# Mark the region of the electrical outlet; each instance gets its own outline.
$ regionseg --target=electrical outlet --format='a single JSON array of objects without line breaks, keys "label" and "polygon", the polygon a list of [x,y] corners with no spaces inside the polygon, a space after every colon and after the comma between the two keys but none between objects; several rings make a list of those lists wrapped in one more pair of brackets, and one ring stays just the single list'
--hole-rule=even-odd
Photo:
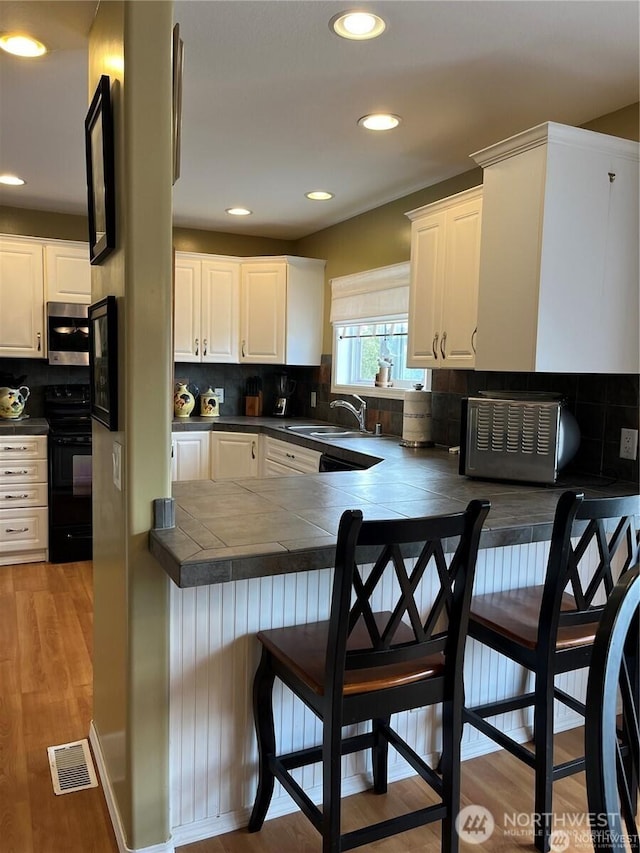
[{"label": "electrical outlet", "polygon": [[310,393],[310,407],[315,408],[317,404],[317,392],[313,391],[311,392]]},{"label": "electrical outlet", "polygon": [[219,404],[223,404],[224,402],[224,388],[215,388],[214,391],[218,398]]},{"label": "electrical outlet", "polygon": [[635,460],[637,456],[638,444],[638,430],[622,428],[621,430],[620,447],[619,457],[623,459]]}]

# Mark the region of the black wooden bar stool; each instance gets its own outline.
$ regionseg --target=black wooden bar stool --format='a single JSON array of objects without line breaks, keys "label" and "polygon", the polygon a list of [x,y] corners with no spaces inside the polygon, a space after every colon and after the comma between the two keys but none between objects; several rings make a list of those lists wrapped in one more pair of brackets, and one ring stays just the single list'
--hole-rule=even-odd
[{"label": "black wooden bar stool", "polygon": [[608,601],[596,635],[587,685],[585,731],[585,765],[588,805],[591,818],[594,850],[598,853],[626,853],[625,835],[632,853],[638,853],[640,846],[637,818],[638,806],[637,798],[640,769],[639,623],[640,615],[640,575],[637,567],[626,573],[616,585]]},{"label": "black wooden bar stool", "polygon": [[[468,635],[534,673],[535,684],[533,692],[464,710],[465,720],[531,767],[535,776],[535,843],[538,850],[547,852],[552,822],[552,785],[554,781],[584,769],[584,757],[553,765],[554,699],[584,715],[585,705],[554,685],[555,675],[589,666],[594,638],[606,599],[612,590],[617,572],[623,574],[638,563],[639,544],[635,517],[640,513],[640,496],[585,499],[582,493],[564,492],[557,503],[544,585],[474,596],[471,603]],[[519,744],[485,718],[533,706],[534,721],[533,750]],[[591,545],[598,551],[593,559]]]},{"label": "black wooden bar stool", "polygon": [[[442,821],[442,852],[453,853],[459,849],[455,824],[460,798],[460,747],[463,701],[463,662],[468,612],[481,527],[489,508],[488,502],[472,501],[464,512],[428,518],[364,521],[360,510],[345,511],[340,520],[329,621],[259,632],[263,652],[254,683],[254,713],[259,752],[259,784],[248,830],[261,829],[277,779],[321,834],[323,853],[339,853],[433,821]],[[387,788],[387,764],[389,743],[438,794],[439,803],[347,833],[341,833],[341,755],[371,749],[374,792],[383,794]],[[283,755],[277,755],[272,698],[276,675],[323,721],[322,745]],[[441,774],[435,772],[389,725],[393,713],[438,703],[443,704]],[[322,761],[323,805],[318,809],[295,779],[291,770]],[[397,590],[395,605],[387,612],[373,612],[372,595],[390,574]],[[436,594],[427,617],[419,612],[417,597],[421,582],[433,583]],[[343,739],[342,727],[371,720],[371,732]]]}]

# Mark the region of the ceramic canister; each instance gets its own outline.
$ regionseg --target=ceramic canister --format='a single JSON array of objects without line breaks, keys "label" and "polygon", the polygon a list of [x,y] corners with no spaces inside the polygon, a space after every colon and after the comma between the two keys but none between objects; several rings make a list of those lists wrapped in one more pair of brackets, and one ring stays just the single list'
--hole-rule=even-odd
[{"label": "ceramic canister", "polygon": [[201,416],[208,417],[215,417],[219,416],[219,401],[218,397],[210,387],[206,391],[201,394]]}]

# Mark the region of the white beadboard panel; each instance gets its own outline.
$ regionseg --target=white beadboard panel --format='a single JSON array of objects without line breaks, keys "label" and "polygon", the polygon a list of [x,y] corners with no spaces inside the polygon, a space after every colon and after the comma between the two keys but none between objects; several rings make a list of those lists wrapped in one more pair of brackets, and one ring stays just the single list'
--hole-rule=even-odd
[{"label": "white beadboard panel", "polygon": [[[171,820],[175,843],[188,843],[246,825],[255,794],[257,757],[252,708],[252,682],[260,651],[255,635],[259,630],[328,619],[333,569],[316,571],[261,578],[182,590],[171,585],[170,730]],[[474,589],[478,594],[543,582],[549,543],[537,543],[480,551]],[[480,645],[470,640],[465,665],[467,698],[470,705],[495,700],[530,689],[530,674]],[[274,698],[277,740],[282,752],[319,744],[322,731],[317,719],[276,680]],[[430,708],[396,715],[392,721],[397,730],[428,761],[440,750],[440,708]],[[343,758],[344,793],[362,790],[370,784],[370,754],[360,753]],[[528,711],[502,715],[501,728],[522,742],[531,735]],[[467,758],[494,750],[496,746],[467,725],[463,742],[463,753]],[[298,780],[317,803],[321,800],[322,782],[319,764],[298,770]],[[277,783],[268,817],[294,811],[296,806]],[[574,695],[583,695],[587,676],[585,671],[564,676],[557,682]],[[414,773],[392,748],[389,753],[389,779],[398,779]],[[375,607],[388,609],[396,581],[389,579],[376,594]],[[560,705],[556,722],[559,730],[578,724],[578,717]],[[426,582],[422,593],[424,610],[429,606],[434,588]]]}]

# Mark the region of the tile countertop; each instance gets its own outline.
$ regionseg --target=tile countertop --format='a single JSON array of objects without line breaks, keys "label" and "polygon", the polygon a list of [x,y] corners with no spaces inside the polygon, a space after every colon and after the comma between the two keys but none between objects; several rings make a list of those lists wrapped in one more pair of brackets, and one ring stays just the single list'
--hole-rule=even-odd
[{"label": "tile countertop", "polygon": [[183,588],[333,566],[338,521],[344,509],[361,508],[365,519],[418,516],[462,510],[473,498],[488,498],[492,506],[484,526],[480,548],[490,548],[549,540],[556,501],[565,488],[580,488],[588,495],[617,495],[638,493],[633,483],[613,482],[593,477],[561,479],[553,487],[475,480],[458,475],[458,457],[441,448],[412,449],[400,447],[398,437],[355,436],[319,440],[295,435],[285,429],[286,422],[277,418],[219,417],[213,422],[207,418],[190,418],[188,422],[174,421],[174,430],[196,430],[209,429],[263,433],[340,457],[374,464],[366,470],[332,472],[218,482],[206,480],[173,483],[173,493],[176,503],[176,528],[150,531],[150,550],[176,584]]},{"label": "tile countertop", "polygon": [[49,426],[48,421],[44,418],[29,418],[28,416],[20,419],[0,419],[0,436],[39,435],[47,435],[49,431]]}]

